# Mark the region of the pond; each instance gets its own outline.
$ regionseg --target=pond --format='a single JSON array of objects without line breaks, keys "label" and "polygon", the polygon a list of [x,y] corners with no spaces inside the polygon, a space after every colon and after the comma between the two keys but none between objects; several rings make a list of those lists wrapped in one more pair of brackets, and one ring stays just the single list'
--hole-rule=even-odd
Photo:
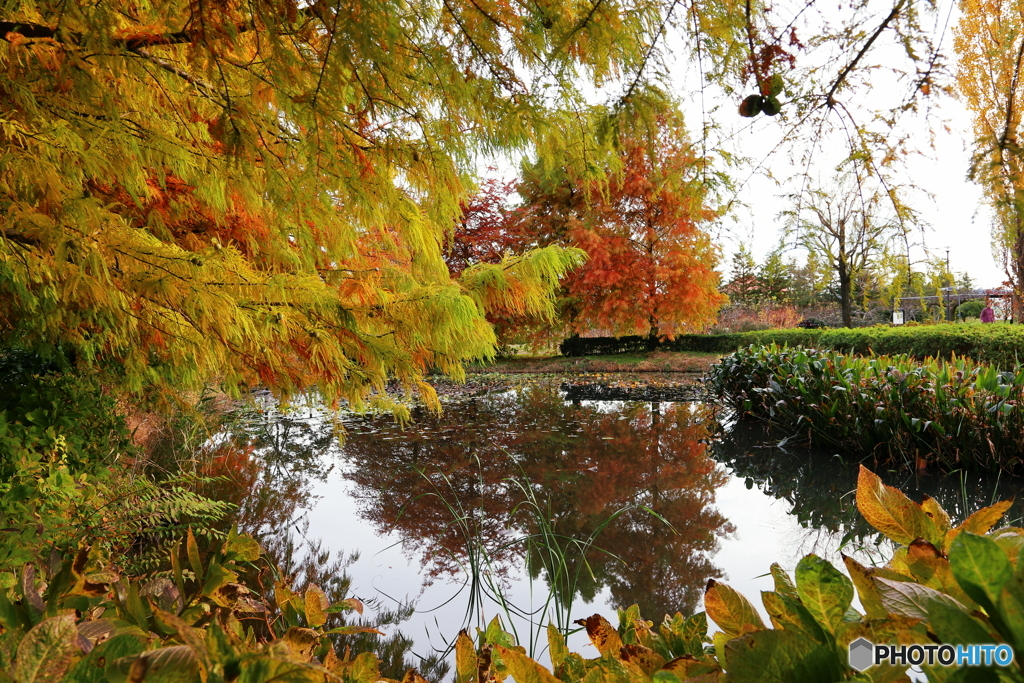
[{"label": "pond", "polygon": [[[835,454],[784,449],[758,426],[736,422],[722,409],[706,402],[659,400],[673,394],[641,388],[633,395],[600,387],[561,387],[556,380],[451,401],[440,416],[415,408],[411,424],[400,425],[389,415],[337,415],[306,407],[281,414],[267,401],[262,413],[240,423],[221,443],[217,461],[232,478],[220,495],[239,504],[238,524],[264,541],[289,566],[299,566],[296,557],[313,548],[317,563],[344,571],[346,582],[337,585],[380,612],[400,612],[383,631],[404,633],[401,656],[442,654],[460,629],[481,626],[498,614],[530,652],[543,659],[543,626],[550,622],[569,630],[573,621],[598,612],[614,620],[615,609],[638,603],[644,616],[659,623],[664,614],[699,612],[705,585],[710,577],[724,580],[759,605],[759,591],[772,589],[768,569],[776,561],[790,572],[805,553],[816,552],[841,567],[840,550],[866,563],[884,563],[892,549],[857,516],[853,498],[858,466]],[[963,473],[939,477],[881,471],[883,479],[917,499],[930,494],[955,518],[1024,489],[1021,482]],[[575,634],[569,645],[586,656],[594,656],[584,634]],[[1018,524],[1023,511],[1016,502],[1008,517]],[[346,435],[342,444],[335,437],[338,420]]]}]

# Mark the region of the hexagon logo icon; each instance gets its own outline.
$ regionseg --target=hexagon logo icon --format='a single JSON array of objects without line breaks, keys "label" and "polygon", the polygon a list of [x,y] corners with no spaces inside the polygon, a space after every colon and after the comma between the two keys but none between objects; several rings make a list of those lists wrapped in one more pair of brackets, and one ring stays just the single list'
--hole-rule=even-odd
[{"label": "hexagon logo icon", "polygon": [[862,637],[852,641],[849,645],[849,665],[859,672],[866,670],[874,664],[873,658],[874,644]]}]

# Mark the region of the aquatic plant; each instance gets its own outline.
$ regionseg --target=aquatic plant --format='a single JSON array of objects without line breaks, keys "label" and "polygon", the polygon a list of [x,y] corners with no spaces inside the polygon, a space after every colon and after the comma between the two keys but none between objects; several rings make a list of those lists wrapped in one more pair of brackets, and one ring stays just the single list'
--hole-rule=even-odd
[{"label": "aquatic plant", "polygon": [[945,470],[974,467],[1024,472],[1024,368],[1002,373],[996,367],[961,358],[918,361],[904,355],[860,357],[829,351],[772,346],[751,346],[725,357],[710,370],[709,387],[742,415],[759,417],[788,432],[790,439],[834,447],[859,456],[872,456],[877,464],[919,467],[934,464]]}]

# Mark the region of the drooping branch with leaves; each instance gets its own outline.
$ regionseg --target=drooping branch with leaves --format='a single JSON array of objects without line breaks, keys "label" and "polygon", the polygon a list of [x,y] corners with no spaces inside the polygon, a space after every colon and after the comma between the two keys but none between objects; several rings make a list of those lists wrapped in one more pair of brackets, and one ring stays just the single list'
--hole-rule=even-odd
[{"label": "drooping branch with leaves", "polygon": [[559,142],[559,154],[576,166],[592,162],[612,140],[593,141],[590,127],[571,125],[572,111],[584,101],[574,85],[581,78],[600,85],[629,73],[637,79],[636,102],[650,89],[645,67],[666,9],[661,3],[592,4],[467,2],[289,2],[257,0],[225,6],[172,1],[140,4],[15,3],[0,15],[0,85],[5,100],[0,135],[6,159],[0,172],[0,331],[3,341],[62,357],[82,369],[98,368],[126,388],[194,387],[215,379],[230,389],[259,383],[286,393],[316,387],[330,397],[358,402],[392,376],[414,388],[430,367],[459,375],[462,361],[491,354],[495,338],[484,316],[492,303],[543,313],[552,287],[579,254],[559,249],[521,254],[499,268],[451,279],[441,257],[441,244],[459,215],[480,154],[533,152],[545,141],[555,104],[570,117]]}]

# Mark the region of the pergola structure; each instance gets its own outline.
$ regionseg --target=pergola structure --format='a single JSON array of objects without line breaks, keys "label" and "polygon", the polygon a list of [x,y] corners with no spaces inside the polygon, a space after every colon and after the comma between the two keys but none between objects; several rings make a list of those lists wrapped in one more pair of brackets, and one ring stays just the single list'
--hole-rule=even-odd
[{"label": "pergola structure", "polygon": [[951,320],[954,312],[960,304],[968,301],[985,300],[993,299],[1002,301],[1003,317],[1012,321],[1012,307],[1013,291],[1005,287],[993,288],[978,288],[968,289],[953,287],[944,287],[939,289],[937,294],[926,296],[899,297],[895,302],[894,311],[903,311],[904,319],[908,318],[908,313],[913,309],[943,307],[945,312],[944,319]]}]

